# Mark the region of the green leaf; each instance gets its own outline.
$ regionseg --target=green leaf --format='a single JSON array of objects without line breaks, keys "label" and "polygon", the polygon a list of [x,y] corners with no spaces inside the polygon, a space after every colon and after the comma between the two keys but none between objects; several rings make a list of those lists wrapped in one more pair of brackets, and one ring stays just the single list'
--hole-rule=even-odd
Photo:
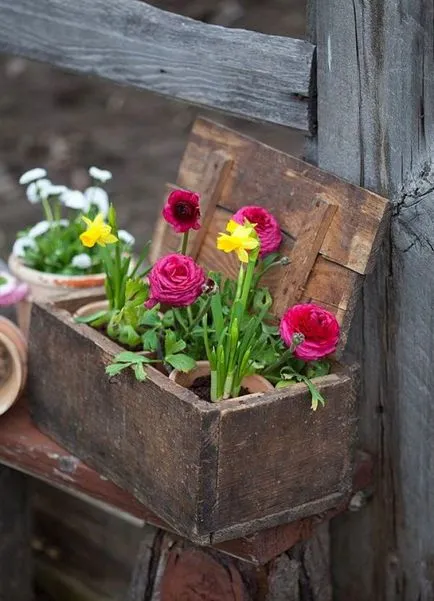
[{"label": "green leaf", "polygon": [[172,310],[169,310],[163,315],[162,324],[165,327],[173,327],[175,322],[175,319],[174,314]]},{"label": "green leaf", "polygon": [[113,364],[107,366],[105,369],[105,373],[111,377],[115,376],[123,370],[129,367],[129,364],[125,363],[111,363]]},{"label": "green leaf", "polygon": [[189,356],[181,353],[176,355],[172,354],[165,357],[165,361],[170,364],[173,368],[183,372],[188,372],[195,368],[196,364],[195,360]]},{"label": "green leaf", "polygon": [[161,320],[160,316],[158,315],[158,311],[153,308],[153,309],[149,310],[145,310],[139,321],[139,324],[148,327],[153,327],[159,324]]},{"label": "green leaf", "polygon": [[165,336],[165,354],[167,355],[171,355],[173,346],[176,344],[176,333],[171,330],[167,330]]},{"label": "green leaf", "polygon": [[295,381],[283,380],[282,380],[278,382],[277,383],[275,386],[276,389],[282,389],[293,385],[297,383]]},{"label": "green leaf", "polygon": [[144,350],[149,351],[156,351],[158,348],[158,340],[157,333],[153,330],[147,330],[142,336],[142,341]]},{"label": "green leaf", "polygon": [[101,310],[89,315],[79,317],[75,317],[75,321],[78,323],[91,324],[93,322],[102,318],[107,318],[107,321],[104,323],[109,323],[108,322],[110,318],[110,312],[105,310]]},{"label": "green leaf", "polygon": [[132,366],[133,369],[135,374],[136,379],[141,382],[146,380],[147,379],[147,375],[142,363],[137,363]]},{"label": "green leaf", "polygon": [[131,347],[137,347],[141,342],[141,337],[135,330],[131,325],[121,325],[119,333],[118,340],[123,344],[127,345]]},{"label": "green leaf", "polygon": [[326,361],[312,361],[307,364],[305,372],[307,377],[311,379],[317,377],[328,375],[330,371],[330,363]]},{"label": "green leaf", "polygon": [[131,364],[140,363],[149,363],[150,361],[149,357],[130,351],[124,351],[115,356],[114,361],[120,363],[127,363]]},{"label": "green leaf", "polygon": [[140,254],[135,265],[135,266],[130,275],[133,278],[144,261],[147,256],[149,252],[151,242],[149,240],[145,245]]}]

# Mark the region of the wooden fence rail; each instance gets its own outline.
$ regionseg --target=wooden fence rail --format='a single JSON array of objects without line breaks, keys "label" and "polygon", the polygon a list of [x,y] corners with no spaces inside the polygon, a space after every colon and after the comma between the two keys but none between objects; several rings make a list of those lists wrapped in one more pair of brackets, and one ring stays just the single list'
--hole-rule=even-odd
[{"label": "wooden fence rail", "polygon": [[0,0],[0,53],[9,53],[47,62],[77,72],[93,74],[124,84],[132,85],[208,108],[295,128],[308,132],[315,128],[314,104],[309,101],[315,48],[307,41],[209,25],[155,8],[137,0],[19,0]]}]

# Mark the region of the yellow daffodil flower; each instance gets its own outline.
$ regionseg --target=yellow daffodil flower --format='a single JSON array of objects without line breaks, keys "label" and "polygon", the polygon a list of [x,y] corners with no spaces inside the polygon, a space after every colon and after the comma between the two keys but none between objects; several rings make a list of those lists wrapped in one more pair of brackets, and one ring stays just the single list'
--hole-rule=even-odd
[{"label": "yellow daffodil flower", "polygon": [[243,263],[248,263],[249,259],[248,250],[253,250],[259,247],[259,242],[255,230],[255,225],[246,223],[245,225],[241,225],[232,220],[230,220],[225,230],[230,234],[220,233],[217,242],[217,248],[225,253],[236,252],[239,260]]},{"label": "yellow daffodil flower", "polygon": [[80,235],[80,239],[83,245],[89,248],[93,247],[97,244],[104,247],[107,244],[112,244],[118,241],[117,237],[111,233],[112,227],[104,222],[103,214],[99,213],[93,221],[83,215],[82,219],[87,224],[87,230]]}]

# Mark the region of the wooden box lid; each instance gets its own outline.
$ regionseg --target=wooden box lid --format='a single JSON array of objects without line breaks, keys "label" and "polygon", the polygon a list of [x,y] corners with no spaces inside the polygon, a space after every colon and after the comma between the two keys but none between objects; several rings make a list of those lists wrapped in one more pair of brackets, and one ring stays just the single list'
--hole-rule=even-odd
[{"label": "wooden box lid", "polygon": [[[290,258],[290,265],[272,270],[263,284],[269,286],[274,298],[274,314],[280,317],[287,307],[299,302],[314,302],[334,312],[341,325],[342,333],[339,353],[344,348],[364,275],[371,271],[386,228],[389,205],[388,201],[374,193],[351,184],[300,160],[210,121],[200,118],[195,122],[179,170],[177,186],[201,193],[202,228],[197,232],[192,232],[188,251],[208,270],[220,270],[234,279],[240,265],[234,253],[227,255],[216,249],[217,234],[224,231],[231,214],[243,206],[256,204],[268,208],[282,225],[283,241],[280,252]],[[152,261],[169,252],[177,252],[181,239],[160,216],[155,232],[151,253]],[[174,186],[168,185],[168,191]]]}]

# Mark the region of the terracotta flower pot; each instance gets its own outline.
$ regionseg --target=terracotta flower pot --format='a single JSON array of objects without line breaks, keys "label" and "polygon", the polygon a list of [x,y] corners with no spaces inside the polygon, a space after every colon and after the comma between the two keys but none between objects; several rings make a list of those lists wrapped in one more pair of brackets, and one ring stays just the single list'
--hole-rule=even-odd
[{"label": "terracotta flower pot", "polygon": [[[208,361],[198,361],[196,368],[187,373],[182,372],[178,370],[174,370],[170,373],[169,378],[185,388],[189,388],[193,384],[195,380],[201,377],[208,376],[211,374],[210,365]],[[245,377],[242,381],[242,386],[248,390],[250,394],[263,393],[275,390],[272,384],[262,376],[256,374],[254,375]]]},{"label": "terracotta flower pot", "polygon": [[53,274],[38,271],[25,266],[19,258],[12,254],[9,258],[8,264],[10,270],[16,278],[29,285],[30,293],[27,299],[18,303],[17,308],[17,316],[19,325],[23,333],[27,336],[30,322],[31,301],[36,300],[50,301],[64,296],[68,291],[88,289],[90,294],[94,293],[97,294],[101,292],[104,284],[105,274],[74,275],[76,276]]},{"label": "terracotta flower pot", "polygon": [[10,321],[6,318],[0,317],[0,415],[6,412],[14,403],[19,397],[24,387],[27,375],[27,343],[21,331]]},{"label": "terracotta flower pot", "polygon": [[99,300],[101,301],[96,301],[86,304],[81,307],[74,313],[74,317],[86,317],[100,311],[109,311],[109,300]]}]

